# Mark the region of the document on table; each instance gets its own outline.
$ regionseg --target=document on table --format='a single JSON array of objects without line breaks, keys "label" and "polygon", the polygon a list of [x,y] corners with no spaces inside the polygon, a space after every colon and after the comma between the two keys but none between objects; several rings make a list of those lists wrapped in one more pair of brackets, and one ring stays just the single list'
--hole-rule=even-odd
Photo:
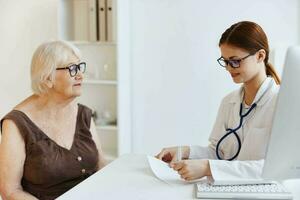
[{"label": "document on table", "polygon": [[180,176],[177,171],[174,170],[170,167],[169,167],[168,163],[166,163],[156,158],[151,156],[147,156],[149,165],[152,171],[157,178],[165,182],[170,184],[175,183],[180,184],[184,184],[185,182]]},{"label": "document on table", "polygon": [[198,179],[190,181],[185,181],[185,180],[181,178],[177,171],[176,171],[170,167],[169,168],[169,164],[162,161],[156,158],[151,156],[147,156],[149,165],[152,171],[157,178],[167,183],[172,184],[180,184],[182,185],[195,183],[201,181],[206,181],[206,178]]}]

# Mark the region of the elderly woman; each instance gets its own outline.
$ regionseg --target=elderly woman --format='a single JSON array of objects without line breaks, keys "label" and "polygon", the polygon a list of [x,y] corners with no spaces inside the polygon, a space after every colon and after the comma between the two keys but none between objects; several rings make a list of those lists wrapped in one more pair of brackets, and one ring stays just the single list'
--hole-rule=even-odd
[{"label": "elderly woman", "polygon": [[38,47],[32,58],[31,69],[31,74],[32,88],[35,93],[19,104],[1,120],[2,138],[0,149],[0,190],[2,198],[12,200],[38,199],[45,200],[54,199],[79,183],[103,167],[105,163],[99,140],[92,117],[92,111],[88,107],[76,103],[75,98],[81,95],[81,86],[83,78],[83,74],[86,69],[86,63],[81,61],[79,49],[66,42],[58,41],[45,43]]}]

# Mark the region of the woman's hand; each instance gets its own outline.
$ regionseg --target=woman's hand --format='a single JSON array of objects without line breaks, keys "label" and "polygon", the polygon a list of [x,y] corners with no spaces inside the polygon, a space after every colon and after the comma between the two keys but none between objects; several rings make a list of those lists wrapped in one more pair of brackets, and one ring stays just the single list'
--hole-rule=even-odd
[{"label": "woman's hand", "polygon": [[181,178],[185,179],[187,181],[193,180],[201,178],[205,176],[211,176],[210,166],[209,165],[209,161],[207,160],[184,160],[182,161],[170,163],[170,166],[180,174]]},{"label": "woman's hand", "polygon": [[[178,147],[177,146],[173,147],[163,148],[159,154],[155,156],[157,158],[163,161],[168,163],[175,162],[182,159],[187,159],[189,156],[190,150],[189,146],[182,146]],[[177,158],[177,151],[180,150],[181,148],[181,153],[178,155],[181,155],[181,158]]]}]

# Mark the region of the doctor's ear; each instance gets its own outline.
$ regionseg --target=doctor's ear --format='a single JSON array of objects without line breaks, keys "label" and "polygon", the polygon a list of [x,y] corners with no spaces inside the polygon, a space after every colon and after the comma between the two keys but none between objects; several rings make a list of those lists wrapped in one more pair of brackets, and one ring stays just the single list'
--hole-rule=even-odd
[{"label": "doctor's ear", "polygon": [[266,57],[266,51],[263,49],[259,49],[261,50],[257,51],[256,55],[258,56],[256,56],[257,60],[258,63],[263,62],[264,62],[264,61]]}]

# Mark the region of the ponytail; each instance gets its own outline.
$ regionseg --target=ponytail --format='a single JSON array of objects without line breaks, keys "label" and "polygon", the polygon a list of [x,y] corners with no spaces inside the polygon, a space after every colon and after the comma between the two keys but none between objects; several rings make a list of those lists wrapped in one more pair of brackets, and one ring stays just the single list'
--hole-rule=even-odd
[{"label": "ponytail", "polygon": [[267,76],[271,76],[275,81],[277,85],[280,85],[281,81],[279,76],[272,65],[268,62],[265,64],[266,68],[266,72]]}]

